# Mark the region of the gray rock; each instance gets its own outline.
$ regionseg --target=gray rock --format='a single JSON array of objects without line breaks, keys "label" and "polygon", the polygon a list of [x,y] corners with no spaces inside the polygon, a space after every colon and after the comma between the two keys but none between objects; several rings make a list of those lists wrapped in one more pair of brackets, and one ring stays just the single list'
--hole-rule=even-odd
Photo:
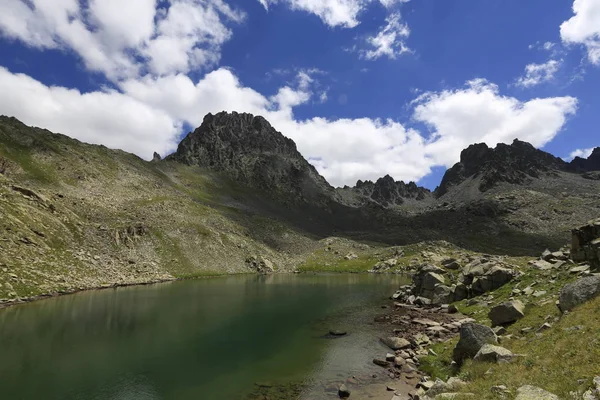
[{"label": "gray rock", "polygon": [[514,357],[513,353],[506,349],[502,347],[489,344],[484,344],[477,353],[474,358],[475,361],[486,362],[493,362],[497,363],[502,362],[507,362],[511,361]]},{"label": "gray rock", "polygon": [[351,392],[350,391],[345,384],[341,384],[338,390],[338,396],[341,398],[346,398],[350,397]]},{"label": "gray rock", "polygon": [[348,253],[348,254],[344,256],[345,261],[346,260],[351,260],[356,259],[359,257],[354,253]]},{"label": "gray rock", "polygon": [[437,285],[433,290],[433,294],[431,299],[431,303],[437,305],[450,303],[454,301],[454,296],[453,292],[451,288],[445,285]]},{"label": "gray rock", "polygon": [[399,350],[411,347],[411,343],[407,340],[403,338],[395,337],[384,337],[386,338],[381,338],[381,342],[392,349],[393,350]]},{"label": "gray rock", "polygon": [[373,363],[379,366],[386,368],[390,366],[390,362],[389,362],[385,360],[379,359],[375,358],[377,359],[373,359]]},{"label": "gray rock", "polygon": [[590,300],[600,294],[600,276],[591,275],[581,278],[574,282],[567,284],[561,289],[559,297],[559,307],[562,312],[568,311],[579,305],[580,305]]},{"label": "gray rock", "polygon": [[474,357],[484,344],[497,344],[498,340],[496,334],[489,327],[473,323],[466,323],[461,325],[459,342],[457,344],[453,352],[453,360],[460,364],[465,359]]},{"label": "gray rock", "polygon": [[531,264],[534,268],[541,270],[548,270],[553,268],[553,264],[545,260],[534,260],[536,261],[532,261]]},{"label": "gray rock", "polygon": [[492,325],[495,326],[507,324],[515,322],[519,319],[524,317],[524,306],[522,302],[518,300],[512,300],[501,304],[493,308],[489,311],[488,316],[492,322]]},{"label": "gray rock", "polygon": [[553,394],[538,387],[533,386],[529,385],[525,385],[518,388],[517,393],[515,400],[560,400],[559,397]]}]

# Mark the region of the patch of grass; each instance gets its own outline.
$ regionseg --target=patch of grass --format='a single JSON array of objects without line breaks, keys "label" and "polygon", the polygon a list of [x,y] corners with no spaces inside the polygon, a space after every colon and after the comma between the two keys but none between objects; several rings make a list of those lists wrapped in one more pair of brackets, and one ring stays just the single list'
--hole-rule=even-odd
[{"label": "patch of grass", "polygon": [[438,356],[430,354],[420,359],[420,364],[419,369],[426,373],[434,379],[441,379],[445,381],[450,377],[455,375],[458,371],[456,367],[452,363],[452,353],[455,346],[458,341],[458,338],[453,338],[447,342],[437,343],[430,347]]}]

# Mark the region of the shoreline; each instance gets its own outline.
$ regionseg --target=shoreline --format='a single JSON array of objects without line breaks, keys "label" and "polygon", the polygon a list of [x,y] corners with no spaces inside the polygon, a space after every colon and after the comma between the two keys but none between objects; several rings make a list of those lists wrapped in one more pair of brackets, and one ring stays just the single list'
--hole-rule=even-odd
[{"label": "shoreline", "polygon": [[124,287],[139,286],[144,286],[157,284],[177,281],[189,279],[190,278],[174,278],[170,279],[156,279],[151,281],[126,283],[120,283],[80,289],[66,290],[59,291],[28,297],[17,298],[13,300],[10,300],[0,303],[0,310],[3,309],[44,300],[54,298],[71,295],[83,292],[94,291],[98,291],[110,289],[115,289]]}]

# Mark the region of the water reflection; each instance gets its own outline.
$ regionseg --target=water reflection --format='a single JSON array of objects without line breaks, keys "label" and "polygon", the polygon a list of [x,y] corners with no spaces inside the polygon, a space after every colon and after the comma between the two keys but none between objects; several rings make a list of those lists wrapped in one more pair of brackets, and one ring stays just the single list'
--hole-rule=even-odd
[{"label": "water reflection", "polygon": [[326,374],[344,364],[352,363],[334,341],[327,341],[317,338],[332,324],[353,325],[353,318],[362,318],[359,310],[367,304],[383,300],[400,282],[401,278],[359,275],[328,275],[310,276],[274,275],[218,278],[82,293],[0,310],[0,339],[3,349],[0,367],[0,391],[4,398],[37,399],[170,399],[203,398],[210,399],[235,398],[250,389],[255,382],[305,379],[312,374]]}]

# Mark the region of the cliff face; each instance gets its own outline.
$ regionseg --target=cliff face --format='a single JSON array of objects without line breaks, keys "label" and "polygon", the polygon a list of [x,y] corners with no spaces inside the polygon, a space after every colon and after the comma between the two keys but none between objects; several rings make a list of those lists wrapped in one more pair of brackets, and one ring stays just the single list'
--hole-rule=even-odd
[{"label": "cliff face", "polygon": [[221,112],[215,115],[208,114],[199,128],[185,137],[179,145],[177,151],[166,159],[189,165],[196,165],[214,171],[224,173],[235,181],[259,190],[267,194],[293,201],[315,202],[320,203],[335,195],[333,189],[312,165],[308,163],[298,151],[294,142],[274,129],[267,120],[260,116],[245,114]]},{"label": "cliff face", "polygon": [[436,197],[440,197],[470,177],[480,177],[478,189],[483,193],[502,182],[514,184],[523,184],[532,178],[539,178],[546,175],[552,175],[554,171],[569,171],[569,164],[561,159],[541,150],[537,149],[528,143],[515,139],[511,145],[499,144],[494,148],[490,148],[484,143],[471,145],[461,152],[460,162],[456,164],[446,172],[439,186],[435,192]]}]

